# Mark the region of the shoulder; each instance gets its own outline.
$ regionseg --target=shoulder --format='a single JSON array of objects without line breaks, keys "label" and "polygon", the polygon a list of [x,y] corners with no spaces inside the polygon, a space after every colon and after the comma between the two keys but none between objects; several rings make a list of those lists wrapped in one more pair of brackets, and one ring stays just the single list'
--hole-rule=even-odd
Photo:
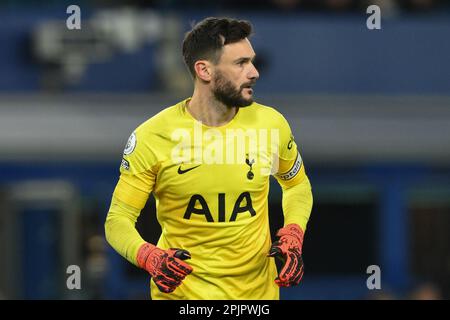
[{"label": "shoulder", "polygon": [[166,108],[165,108],[156,114],[139,125],[135,130],[136,134],[143,135],[158,133],[160,134],[166,131],[169,126],[173,125],[173,123],[180,115],[180,106],[181,102],[177,104]]},{"label": "shoulder", "polygon": [[[156,153],[167,147],[171,137],[168,137],[168,132],[170,132],[170,126],[175,126],[176,119],[179,118],[180,107],[182,102],[178,103],[178,104],[165,108],[150,118],[146,120],[134,129],[128,139],[125,149],[124,154],[129,155],[139,153]],[[133,152],[136,148],[137,152]]]},{"label": "shoulder", "polygon": [[287,121],[283,114],[278,110],[274,107],[255,102],[253,102],[250,106],[243,109],[248,109],[244,111],[247,117],[251,117],[259,119],[267,125],[275,127],[279,127],[288,125]]}]

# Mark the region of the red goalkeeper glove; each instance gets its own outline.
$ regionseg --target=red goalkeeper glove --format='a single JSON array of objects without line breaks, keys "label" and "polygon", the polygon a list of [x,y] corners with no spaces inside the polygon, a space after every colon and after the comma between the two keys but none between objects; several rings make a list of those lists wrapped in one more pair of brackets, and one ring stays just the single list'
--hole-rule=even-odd
[{"label": "red goalkeeper glove", "polygon": [[163,250],[149,243],[144,243],[139,249],[137,256],[138,265],[149,272],[160,291],[166,293],[172,293],[182,282],[183,279],[193,271],[193,268],[182,260],[190,259],[190,254],[187,250],[172,248],[167,250]]},{"label": "red goalkeeper glove", "polygon": [[279,257],[283,262],[283,266],[278,276],[275,281],[279,287],[287,287],[299,284],[303,276],[304,270],[302,255],[302,249],[304,233],[297,224],[288,224],[288,225],[278,230],[277,235],[280,239],[273,243],[268,255],[270,257]]}]

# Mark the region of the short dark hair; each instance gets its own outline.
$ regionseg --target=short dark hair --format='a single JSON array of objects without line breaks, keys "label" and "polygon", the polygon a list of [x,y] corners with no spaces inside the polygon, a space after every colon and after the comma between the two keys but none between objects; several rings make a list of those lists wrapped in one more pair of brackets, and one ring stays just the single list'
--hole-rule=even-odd
[{"label": "short dark hair", "polygon": [[239,20],[228,18],[223,18],[209,17],[196,24],[191,31],[187,32],[183,41],[182,52],[185,63],[195,79],[196,74],[194,67],[195,62],[203,59],[211,61],[216,64],[219,60],[221,55],[223,46],[227,44],[237,42],[250,36],[252,32],[252,26],[250,22],[243,20]]}]

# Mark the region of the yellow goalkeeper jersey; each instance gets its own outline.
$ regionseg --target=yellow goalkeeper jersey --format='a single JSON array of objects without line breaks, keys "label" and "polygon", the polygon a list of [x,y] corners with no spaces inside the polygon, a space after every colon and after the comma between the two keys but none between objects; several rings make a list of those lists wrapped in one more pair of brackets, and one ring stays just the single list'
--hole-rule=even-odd
[{"label": "yellow goalkeeper jersey", "polygon": [[[126,145],[120,169],[121,176],[113,196],[133,208],[142,209],[150,193],[156,198],[157,218],[162,228],[162,233],[157,244],[161,249],[180,248],[188,250],[193,258],[186,261],[194,270],[172,294],[161,293],[151,281],[151,295],[153,299],[279,299],[279,289],[274,282],[277,272],[274,259],[266,257],[271,244],[269,224],[268,199],[270,175],[274,175],[283,187],[297,184],[306,177],[301,157],[286,119],[275,109],[256,103],[240,109],[229,123],[220,127],[208,127],[193,118],[187,108],[188,99],[165,109],[142,124],[132,133]],[[136,264],[135,257],[137,246],[132,251],[125,254],[129,260]],[[305,230],[307,218],[301,227]],[[140,237],[137,242],[144,242]]]}]

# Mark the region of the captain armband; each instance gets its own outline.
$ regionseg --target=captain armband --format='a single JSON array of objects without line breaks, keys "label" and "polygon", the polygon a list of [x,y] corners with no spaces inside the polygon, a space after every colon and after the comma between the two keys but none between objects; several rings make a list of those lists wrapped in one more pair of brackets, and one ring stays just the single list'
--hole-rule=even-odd
[{"label": "captain armband", "polygon": [[287,181],[292,179],[299,173],[302,166],[302,159],[300,154],[298,151],[296,159],[293,165],[289,171],[285,173],[281,174],[277,174],[277,177],[282,180]]}]

